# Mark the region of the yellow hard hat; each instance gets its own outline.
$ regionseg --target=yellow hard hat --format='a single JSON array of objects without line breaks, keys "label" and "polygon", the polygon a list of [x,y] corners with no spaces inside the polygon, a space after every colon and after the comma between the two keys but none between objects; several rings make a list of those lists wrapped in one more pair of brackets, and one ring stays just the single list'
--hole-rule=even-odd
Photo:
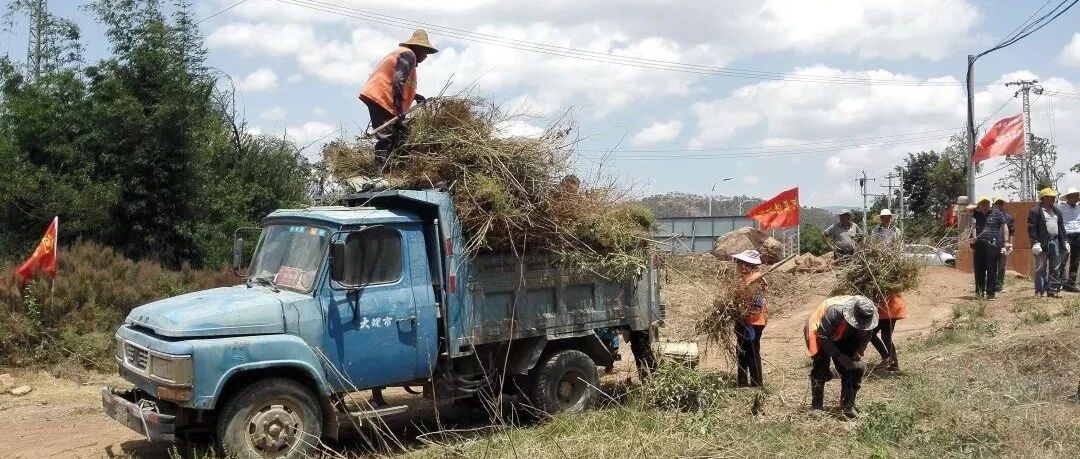
[{"label": "yellow hard hat", "polygon": [[1006,201],[1001,197],[994,196],[992,203],[996,203],[1000,202],[1004,203]]},{"label": "yellow hard hat", "polygon": [[1056,197],[1058,196],[1058,192],[1053,189],[1049,187],[1040,190],[1039,194],[1040,198],[1045,197]]},{"label": "yellow hard hat", "polygon": [[980,204],[984,202],[991,203],[991,201],[989,197],[985,196],[980,196],[976,202],[978,204]]}]

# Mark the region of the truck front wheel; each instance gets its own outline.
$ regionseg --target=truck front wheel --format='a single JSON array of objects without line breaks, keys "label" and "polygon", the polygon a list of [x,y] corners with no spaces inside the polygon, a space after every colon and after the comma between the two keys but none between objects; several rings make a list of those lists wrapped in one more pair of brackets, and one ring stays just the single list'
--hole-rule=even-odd
[{"label": "truck front wheel", "polygon": [[528,395],[532,406],[544,413],[552,415],[561,412],[576,412],[584,410],[594,405],[597,396],[595,388],[599,386],[599,381],[596,363],[585,353],[575,350],[563,350],[553,354],[544,362],[531,372],[532,382]]},{"label": "truck front wheel", "polygon": [[310,390],[293,380],[282,378],[272,378],[259,381],[241,390],[227,402],[218,420],[217,435],[220,447],[228,456],[240,459],[284,458],[289,459],[307,457],[319,442],[322,426],[322,417],[319,403]]}]

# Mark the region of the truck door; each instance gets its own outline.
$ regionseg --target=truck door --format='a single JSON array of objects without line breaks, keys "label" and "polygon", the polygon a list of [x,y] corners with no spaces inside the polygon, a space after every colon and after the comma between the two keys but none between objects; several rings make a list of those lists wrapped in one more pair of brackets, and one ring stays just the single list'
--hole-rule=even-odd
[{"label": "truck door", "polygon": [[418,334],[416,305],[414,299],[409,259],[409,244],[404,243],[409,232],[397,227],[379,226],[348,234],[345,241],[350,259],[348,277],[356,287],[350,290],[333,289],[327,313],[328,346],[335,355],[339,368],[349,379],[350,384],[360,389],[409,381],[416,377],[417,342]]}]

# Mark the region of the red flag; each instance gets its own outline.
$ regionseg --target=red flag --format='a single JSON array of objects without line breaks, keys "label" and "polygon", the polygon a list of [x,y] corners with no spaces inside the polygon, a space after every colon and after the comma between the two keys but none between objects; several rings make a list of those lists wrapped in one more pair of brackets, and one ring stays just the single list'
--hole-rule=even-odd
[{"label": "red flag", "polygon": [[956,210],[955,206],[949,206],[945,213],[945,227],[956,227],[958,223],[957,218]]},{"label": "red flag", "polygon": [[25,285],[39,271],[46,273],[51,278],[55,278],[57,271],[57,250],[56,246],[58,231],[58,216],[54,218],[46,230],[41,240],[31,256],[21,265],[17,268],[16,272],[20,279],[20,285]]},{"label": "red flag", "polygon": [[753,208],[747,213],[748,217],[758,222],[760,230],[798,226],[800,218],[800,209],[798,197],[798,187],[785,191]]},{"label": "red flag", "polygon": [[1023,142],[1024,130],[1023,113],[1014,116],[1002,119],[995,123],[991,129],[979,141],[972,159],[975,164],[994,157],[1023,154]]}]

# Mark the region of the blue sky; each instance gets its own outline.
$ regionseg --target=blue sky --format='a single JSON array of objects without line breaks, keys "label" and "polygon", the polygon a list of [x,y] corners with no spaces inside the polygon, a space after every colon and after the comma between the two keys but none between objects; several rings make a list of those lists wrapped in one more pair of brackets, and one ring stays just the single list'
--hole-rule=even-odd
[{"label": "blue sky", "polygon": [[[273,0],[250,0],[200,24],[208,45],[210,64],[232,77],[240,86],[243,108],[251,128],[266,133],[286,133],[304,144],[339,135],[355,136],[367,123],[367,113],[355,96],[373,64],[411,33],[411,25],[397,27],[352,17],[369,12],[493,36],[617,55],[706,66],[760,70],[788,74],[783,80],[757,80],[654,69],[548,55],[460,39],[431,31],[432,42],[443,50],[420,66],[421,93],[431,95],[453,76],[452,92],[466,88],[522,115],[506,128],[512,133],[531,134],[568,111],[580,127],[581,173],[598,181],[615,176],[640,195],[673,191],[726,194],[770,195],[800,185],[804,203],[819,205],[857,205],[854,175],[865,168],[873,177],[886,174],[906,152],[940,147],[965,124],[963,81],[967,54],[990,47],[1030,16],[1044,2],[943,0],[808,1],[552,0],[545,1],[447,0],[291,0],[344,14],[335,14]],[[1080,95],[1080,12],[1078,8],[1020,43],[981,58],[977,66],[978,93],[976,119],[1019,113],[1021,104],[1001,82],[1036,76],[1047,90]],[[1061,171],[1080,161],[1080,98],[1043,96],[1033,101],[1033,133],[1055,139]],[[53,12],[77,20],[91,55],[104,55],[104,39],[98,26],[71,1],[52,1]],[[919,85],[809,84],[822,78],[918,81]],[[1,50],[21,60],[25,47],[24,29],[4,35]],[[237,0],[207,0],[196,3],[196,17],[203,18],[234,4]],[[992,194],[993,174],[978,181],[978,194]],[[1061,186],[1080,186],[1080,176],[1069,173]],[[1001,160],[991,160],[985,170],[996,170]]]}]

